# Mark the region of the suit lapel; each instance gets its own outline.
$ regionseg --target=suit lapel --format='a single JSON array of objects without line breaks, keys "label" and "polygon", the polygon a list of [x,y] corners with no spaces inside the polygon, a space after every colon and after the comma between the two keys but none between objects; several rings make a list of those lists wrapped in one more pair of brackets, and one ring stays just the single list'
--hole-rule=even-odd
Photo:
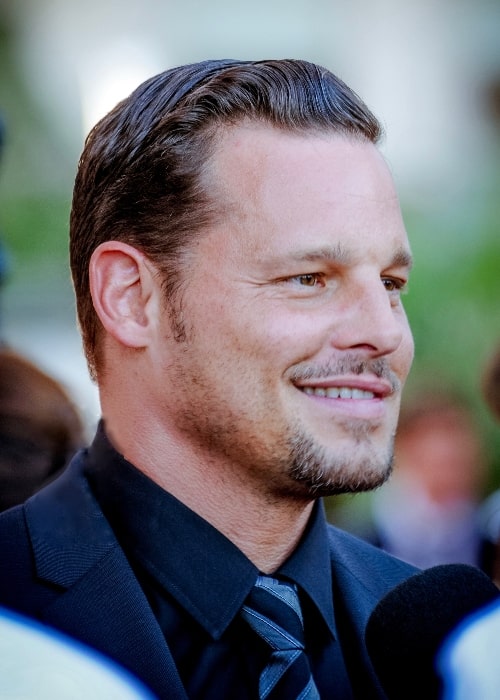
[{"label": "suit lapel", "polygon": [[377,603],[390,589],[416,571],[413,567],[395,559],[375,548],[331,526],[329,530],[335,616],[342,645],[347,669],[352,682],[356,697],[361,697],[365,700],[379,700],[386,698],[371,663],[365,643],[365,629],[370,615]]},{"label": "suit lapel", "polygon": [[52,586],[56,583],[62,593],[42,611],[41,616],[44,621],[106,654],[137,676],[160,697],[176,700],[188,700],[160,628],[124,554],[96,501],[82,472],[82,459],[77,457],[63,476],[26,504],[26,518],[31,538],[38,576]]},{"label": "suit lapel", "polygon": [[73,586],[46,609],[44,615],[47,621],[110,656],[138,677],[160,697],[175,700],[186,700],[186,695],[176,670],[175,665],[160,628],[118,544]]}]

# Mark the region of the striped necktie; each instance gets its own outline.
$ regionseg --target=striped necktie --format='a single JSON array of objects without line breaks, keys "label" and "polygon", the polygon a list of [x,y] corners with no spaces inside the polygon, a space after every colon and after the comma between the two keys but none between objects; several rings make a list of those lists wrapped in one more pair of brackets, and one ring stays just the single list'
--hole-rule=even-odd
[{"label": "striped necktie", "polygon": [[319,700],[320,697],[312,676],[307,657],[304,650],[304,636],[302,615],[299,600],[295,586],[267,576],[259,576],[241,611],[242,616],[250,626],[270,647],[271,654],[267,664],[261,674],[259,682],[259,700]]}]

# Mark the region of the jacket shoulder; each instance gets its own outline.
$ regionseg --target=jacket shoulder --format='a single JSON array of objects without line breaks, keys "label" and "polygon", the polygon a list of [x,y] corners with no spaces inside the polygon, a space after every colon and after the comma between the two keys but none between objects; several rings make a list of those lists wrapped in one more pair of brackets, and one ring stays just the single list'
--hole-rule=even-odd
[{"label": "jacket shoulder", "polygon": [[32,548],[25,517],[24,506],[16,506],[0,515],[0,558],[2,562],[3,574],[0,578],[0,605],[36,617],[39,610],[53,599],[55,591],[43,586],[38,586]]},{"label": "jacket shoulder", "polygon": [[332,525],[328,525],[328,533],[332,565],[338,576],[347,576],[354,577],[365,588],[367,593],[379,598],[399,583],[420,571],[416,567],[387,553],[373,545]]},{"label": "jacket shoulder", "polygon": [[4,573],[0,578],[0,604],[35,617],[61,593],[80,579],[93,564],[116,544],[112,531],[93,496],[83,472],[84,451],[75,457],[62,475],[23,504],[0,514],[0,556]]}]

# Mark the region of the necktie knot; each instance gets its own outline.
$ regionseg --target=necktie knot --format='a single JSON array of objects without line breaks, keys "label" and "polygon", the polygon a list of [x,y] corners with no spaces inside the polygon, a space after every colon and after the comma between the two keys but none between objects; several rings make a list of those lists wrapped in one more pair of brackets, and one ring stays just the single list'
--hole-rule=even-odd
[{"label": "necktie knot", "polygon": [[304,647],[303,619],[297,590],[294,584],[283,582],[269,576],[259,576],[241,611],[241,615],[249,625],[270,648],[271,654],[268,662],[261,675],[259,685],[259,700],[275,700],[279,698],[307,700],[319,700],[319,694],[313,681]]},{"label": "necktie knot", "polygon": [[284,583],[270,577],[259,576],[255,585],[247,599],[242,611],[243,616],[249,624],[274,650],[297,649],[304,649],[304,638],[302,617],[298,595],[293,584]]}]

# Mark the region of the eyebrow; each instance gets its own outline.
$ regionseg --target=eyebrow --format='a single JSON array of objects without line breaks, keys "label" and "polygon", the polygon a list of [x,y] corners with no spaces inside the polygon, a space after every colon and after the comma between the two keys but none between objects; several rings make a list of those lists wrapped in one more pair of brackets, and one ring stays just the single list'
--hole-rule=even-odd
[{"label": "eyebrow", "polygon": [[401,247],[396,250],[394,254],[391,262],[391,266],[404,267],[411,269],[413,265],[413,257],[411,253],[407,248]]},{"label": "eyebrow", "polygon": [[[297,261],[314,262],[323,261],[346,265],[350,263],[352,259],[351,253],[347,250],[340,243],[334,246],[330,246],[309,251],[305,250],[292,255],[292,259]],[[413,264],[413,258],[411,253],[408,248],[402,246],[395,250],[388,267],[406,267],[411,270]]]}]

